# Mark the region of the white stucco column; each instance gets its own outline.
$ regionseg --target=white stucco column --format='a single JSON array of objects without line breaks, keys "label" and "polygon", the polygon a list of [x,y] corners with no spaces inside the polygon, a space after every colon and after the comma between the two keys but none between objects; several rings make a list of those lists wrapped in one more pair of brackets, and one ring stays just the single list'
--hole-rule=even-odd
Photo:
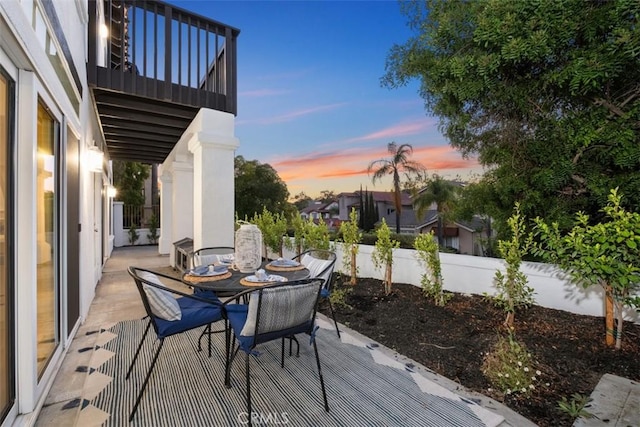
[{"label": "white stucco column", "polygon": [[239,145],[238,139],[234,135],[234,116],[228,113],[207,109],[201,109],[194,119],[189,128],[190,136],[188,143],[188,149],[193,155],[193,229],[194,249],[212,246],[234,246],[234,226],[235,216],[234,193],[234,163],[235,151]]},{"label": "white stucco column", "polygon": [[127,244],[127,241],[123,232],[123,210],[124,202],[120,201],[112,201],[112,214],[114,241],[114,247],[121,247]]},{"label": "white stucco column", "polygon": [[172,229],[173,217],[172,203],[173,193],[173,180],[170,172],[163,169],[159,173],[159,178],[161,183],[160,188],[160,236],[158,240],[158,250],[159,254],[170,254],[170,265],[174,265],[171,258],[174,256],[172,248],[172,243],[171,239],[173,228]]},{"label": "white stucco column", "polygon": [[[194,169],[190,160],[181,158],[176,160],[172,164],[172,174],[173,180],[172,203],[173,211],[171,217],[172,222],[170,227],[172,231],[170,244],[184,238],[193,238],[194,211],[193,174]],[[175,267],[175,252],[171,245],[170,254],[170,264]]]}]

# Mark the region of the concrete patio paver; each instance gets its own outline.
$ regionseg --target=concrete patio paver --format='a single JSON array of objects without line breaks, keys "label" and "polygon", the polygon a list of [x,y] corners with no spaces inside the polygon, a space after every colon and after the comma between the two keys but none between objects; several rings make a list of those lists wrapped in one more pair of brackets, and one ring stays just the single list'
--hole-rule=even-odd
[{"label": "concrete patio paver", "polygon": [[627,427],[640,425],[640,383],[624,378],[606,373],[601,379],[594,390],[591,395],[591,402],[585,406],[585,411],[590,415],[587,417],[579,417],[572,426],[576,427],[598,427],[604,425],[614,427]]}]

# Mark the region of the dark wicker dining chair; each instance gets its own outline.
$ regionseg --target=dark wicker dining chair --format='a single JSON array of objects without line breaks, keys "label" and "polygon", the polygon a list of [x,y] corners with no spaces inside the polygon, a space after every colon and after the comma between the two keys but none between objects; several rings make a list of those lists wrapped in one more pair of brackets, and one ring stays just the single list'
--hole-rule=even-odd
[{"label": "dark wicker dining chair", "polygon": [[207,247],[198,249],[190,253],[191,268],[195,268],[200,266],[214,264],[223,261],[227,257],[232,256],[235,252],[235,247],[218,246],[220,247]]},{"label": "dark wicker dining chair", "polygon": [[[126,375],[127,380],[130,376],[150,328],[152,325],[159,342],[151,363],[135,402],[133,410],[130,414],[129,421],[133,420],[148,382],[166,338],[175,335],[203,326],[211,331],[211,324],[223,319],[223,311],[222,304],[217,297],[210,295],[206,298],[198,295],[188,294],[166,286],[166,284],[186,286],[179,280],[173,277],[146,269],[130,266],[128,272],[135,282],[144,306],[149,321],[134,356]],[[211,352],[211,334],[209,338],[209,352]]]},{"label": "dark wicker dining chair", "polygon": [[[317,328],[315,322],[317,305],[323,282],[319,279],[305,279],[300,281],[282,282],[244,291],[224,303],[224,308],[228,323],[226,346],[227,354],[225,381],[226,387],[231,388],[231,366],[239,351],[245,352],[246,391],[247,415],[252,413],[251,393],[250,356],[259,354],[254,350],[258,345],[271,341],[281,339],[281,367],[284,367],[284,347],[285,339],[292,337],[296,334],[305,333],[310,335],[314,350],[325,409],[328,413],[329,409],[315,335]],[[249,304],[238,304],[246,295],[249,299]],[[251,425],[251,416],[248,423]]]},{"label": "dark wicker dining chair", "polygon": [[306,251],[295,257],[293,259],[304,265],[310,272],[309,277],[314,278],[321,278],[323,281],[323,287],[321,293],[321,297],[327,300],[329,305],[330,311],[338,337],[340,337],[340,333],[331,301],[330,297],[333,283],[333,274],[337,258],[335,252],[328,250],[312,249]]}]

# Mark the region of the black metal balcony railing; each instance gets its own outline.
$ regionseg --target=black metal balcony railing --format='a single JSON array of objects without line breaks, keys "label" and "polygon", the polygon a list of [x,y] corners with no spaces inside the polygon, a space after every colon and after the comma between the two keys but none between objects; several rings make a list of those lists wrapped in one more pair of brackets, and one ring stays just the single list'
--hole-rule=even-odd
[{"label": "black metal balcony railing", "polygon": [[160,1],[130,0],[89,0],[89,54],[87,68],[88,83],[92,89],[110,158],[115,159],[162,163],[199,109],[204,107],[237,115],[237,61],[236,57],[238,29],[201,16]]},{"label": "black metal balcony railing", "polygon": [[102,66],[98,66],[98,49],[90,49],[89,62],[89,81],[103,87],[181,103],[197,105],[208,101],[216,104],[210,107],[236,114],[237,97],[236,62],[236,39],[239,33],[237,29],[159,1],[105,0],[104,5],[104,26],[98,22],[92,13],[89,35],[95,37],[94,47],[100,46],[99,36],[106,40],[102,52],[105,56]]}]

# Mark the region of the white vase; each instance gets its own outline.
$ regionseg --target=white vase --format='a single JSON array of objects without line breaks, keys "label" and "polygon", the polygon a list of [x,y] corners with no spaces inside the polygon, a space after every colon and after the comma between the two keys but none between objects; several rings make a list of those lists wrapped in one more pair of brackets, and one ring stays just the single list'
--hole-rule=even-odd
[{"label": "white vase", "polygon": [[235,264],[241,273],[251,273],[256,271],[260,266],[262,262],[262,234],[259,228],[253,224],[242,224],[235,234]]}]

